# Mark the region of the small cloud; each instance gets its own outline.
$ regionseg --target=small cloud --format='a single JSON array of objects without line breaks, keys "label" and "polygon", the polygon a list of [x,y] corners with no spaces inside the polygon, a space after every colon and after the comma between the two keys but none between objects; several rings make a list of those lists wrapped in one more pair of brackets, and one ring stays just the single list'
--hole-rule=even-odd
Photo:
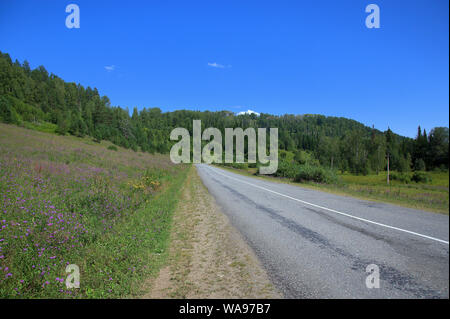
[{"label": "small cloud", "polygon": [[246,110],[248,111],[243,111],[236,114],[239,115],[244,115],[249,114],[247,115],[254,114],[259,117],[260,113],[250,110]]},{"label": "small cloud", "polygon": [[112,66],[106,66],[104,67],[106,71],[111,72],[115,70],[115,65],[110,65]]},{"label": "small cloud", "polygon": [[208,62],[208,66],[209,66],[217,68],[225,68],[225,66],[217,63],[216,62],[212,63]]},{"label": "small cloud", "polygon": [[208,66],[216,68],[230,68],[231,66],[232,65],[227,65],[227,66],[214,62],[213,63],[209,62],[208,61]]}]

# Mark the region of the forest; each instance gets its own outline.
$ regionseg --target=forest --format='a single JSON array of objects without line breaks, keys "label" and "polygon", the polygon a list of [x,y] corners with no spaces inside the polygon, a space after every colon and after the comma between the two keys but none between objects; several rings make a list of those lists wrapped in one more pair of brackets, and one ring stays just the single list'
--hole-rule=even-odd
[{"label": "forest", "polygon": [[108,96],[101,96],[97,89],[67,82],[40,66],[32,70],[26,60],[21,63],[17,60],[13,62],[9,54],[0,52],[0,122],[8,123],[64,135],[69,134],[80,137],[89,136],[96,141],[107,140],[119,146],[137,151],[153,153],[168,153],[174,142],[169,140],[171,129],[178,127],[187,128],[192,134],[192,120],[197,119],[202,121],[202,128],[215,127],[223,132],[226,127],[278,128],[281,169],[283,168],[283,161],[300,165],[308,164],[317,167],[364,175],[386,171],[388,156],[390,169],[400,172],[442,170],[448,170],[449,158],[449,129],[445,127],[436,127],[427,132],[418,126],[416,138],[411,138],[400,136],[389,129],[383,132],[350,119],[312,114],[293,115],[287,114],[280,116],[262,113],[258,116],[254,114],[237,115],[227,110],[214,112],[206,111],[179,110],[171,112],[163,112],[158,108],[144,108],[139,111],[135,106],[131,112],[128,107],[112,106]]}]

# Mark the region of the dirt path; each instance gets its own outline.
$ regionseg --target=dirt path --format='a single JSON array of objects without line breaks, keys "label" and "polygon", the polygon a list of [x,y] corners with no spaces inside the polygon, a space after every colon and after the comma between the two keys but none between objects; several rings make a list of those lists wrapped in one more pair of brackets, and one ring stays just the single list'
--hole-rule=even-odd
[{"label": "dirt path", "polygon": [[151,290],[143,298],[282,298],[281,294],[274,288],[256,257],[240,235],[230,224],[227,218],[221,211],[197,175],[195,167],[192,167],[187,180],[185,189],[174,216],[168,262],[168,266],[162,268],[158,277],[147,283]]}]

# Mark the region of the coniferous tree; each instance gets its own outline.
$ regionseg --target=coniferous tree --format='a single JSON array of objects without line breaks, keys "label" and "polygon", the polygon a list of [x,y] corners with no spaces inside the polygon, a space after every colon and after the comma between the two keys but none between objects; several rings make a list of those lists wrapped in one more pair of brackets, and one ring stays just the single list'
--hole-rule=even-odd
[{"label": "coniferous tree", "polygon": [[185,127],[192,135],[192,120],[201,120],[203,129],[207,127],[216,127],[224,134],[225,128],[248,127],[278,128],[280,149],[286,151],[284,161],[290,161],[294,163],[311,163],[325,167],[361,174],[380,171],[386,169],[386,156],[389,152],[391,168],[406,171],[411,167],[418,169],[448,168],[448,128],[435,128],[428,133],[419,126],[416,138],[412,139],[396,135],[389,129],[384,133],[349,119],[310,114],[298,115],[289,114],[278,116],[263,113],[258,116],[253,114],[237,116],[231,111],[207,112],[181,110],[163,113],[160,108],[144,108],[140,111],[135,107],[130,115],[128,109],[112,106],[108,97],[100,95],[97,88],[84,87],[80,84],[66,82],[56,75],[50,74],[42,65],[32,71],[28,62],[24,61],[22,65],[17,61],[13,62],[8,54],[0,52],[0,121],[20,125],[26,122],[37,124],[48,121],[55,125],[57,134],[89,135],[97,141],[105,139],[124,147],[150,152],[168,153],[174,142],[169,140],[170,131],[176,127]]}]

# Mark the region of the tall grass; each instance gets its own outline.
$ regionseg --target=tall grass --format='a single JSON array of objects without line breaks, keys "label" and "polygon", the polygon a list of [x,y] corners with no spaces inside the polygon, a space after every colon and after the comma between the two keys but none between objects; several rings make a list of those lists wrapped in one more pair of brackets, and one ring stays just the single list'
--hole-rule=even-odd
[{"label": "tall grass", "polygon": [[349,194],[372,199],[389,202],[415,208],[434,211],[447,214],[449,213],[449,174],[447,170],[442,172],[423,172],[405,173],[391,172],[390,184],[387,184],[387,172],[381,172],[378,174],[371,174],[364,176],[345,173],[339,176],[342,182],[339,185],[331,186],[330,189]]},{"label": "tall grass", "polygon": [[[161,254],[166,244],[171,215],[187,170],[185,166],[174,166],[166,156],[144,154],[122,149],[111,152],[104,143],[91,145],[90,140],[71,137],[63,137],[0,124],[0,297],[7,298],[76,298],[80,297],[97,298],[111,298],[122,297],[135,293],[142,278],[156,272],[163,259]],[[67,289],[65,283],[65,267],[69,264],[77,264],[81,271],[81,289]]]}]

